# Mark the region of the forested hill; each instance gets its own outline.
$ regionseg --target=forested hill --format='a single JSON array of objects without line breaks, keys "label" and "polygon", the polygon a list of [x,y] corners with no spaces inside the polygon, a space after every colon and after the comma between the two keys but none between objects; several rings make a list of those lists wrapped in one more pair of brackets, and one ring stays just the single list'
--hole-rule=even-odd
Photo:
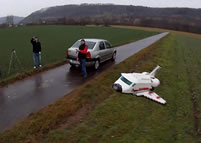
[{"label": "forested hill", "polygon": [[153,8],[137,6],[114,5],[110,4],[105,5],[97,4],[83,4],[79,5],[69,5],[52,7],[48,8],[44,8],[31,14],[22,21],[22,23],[29,24],[88,24],[103,24],[107,25],[114,24],[120,24],[131,25],[144,26],[164,28],[186,31],[195,32],[201,32],[201,9],[179,8]]}]

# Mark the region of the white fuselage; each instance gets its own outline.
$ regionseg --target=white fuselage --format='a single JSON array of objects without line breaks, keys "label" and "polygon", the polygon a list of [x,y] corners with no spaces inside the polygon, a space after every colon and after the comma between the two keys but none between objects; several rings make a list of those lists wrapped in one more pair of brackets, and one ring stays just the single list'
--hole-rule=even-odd
[{"label": "white fuselage", "polygon": [[[117,84],[120,85],[122,89],[122,93],[135,93],[133,94],[138,93],[144,91],[150,90],[155,87],[151,86],[153,85],[153,80],[156,80],[156,78],[154,77],[149,76],[151,75],[140,73],[122,73],[122,76],[113,84]],[[158,82],[159,80],[157,78]]]},{"label": "white fuselage", "polygon": [[159,86],[160,84],[160,83],[159,79],[155,78],[155,76],[157,72],[160,68],[160,66],[158,66],[150,73],[146,72],[140,73],[122,73],[120,78],[113,84],[113,88],[118,92],[131,94],[135,94],[137,96],[143,96],[147,98],[157,102],[161,104],[166,104],[167,102],[157,94],[154,91],[153,93],[154,88]]}]

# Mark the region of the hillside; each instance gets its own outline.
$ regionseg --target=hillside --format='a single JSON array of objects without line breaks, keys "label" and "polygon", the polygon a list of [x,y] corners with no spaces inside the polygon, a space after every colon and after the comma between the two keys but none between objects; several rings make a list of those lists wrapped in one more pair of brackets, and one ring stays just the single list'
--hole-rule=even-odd
[{"label": "hillside", "polygon": [[[17,24],[24,19],[24,17],[14,16],[14,24]],[[8,17],[0,17],[0,24],[6,23],[6,18]]]},{"label": "hillside", "polygon": [[199,33],[201,30],[201,9],[179,8],[153,8],[137,6],[113,5],[111,4],[105,5],[83,4],[81,5],[69,5],[52,7],[48,8],[44,8],[31,14],[22,21],[22,23],[29,24],[79,24],[83,25],[88,24],[97,24],[95,25],[101,24],[108,25],[113,24],[120,25],[118,24],[130,25],[143,26],[163,28]]}]

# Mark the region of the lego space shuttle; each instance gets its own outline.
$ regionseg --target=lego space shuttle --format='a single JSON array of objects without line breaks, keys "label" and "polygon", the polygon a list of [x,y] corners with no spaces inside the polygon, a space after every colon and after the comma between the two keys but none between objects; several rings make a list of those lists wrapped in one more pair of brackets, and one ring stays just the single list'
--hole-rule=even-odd
[{"label": "lego space shuttle", "polygon": [[113,88],[117,91],[122,93],[126,93],[130,94],[131,93],[137,96],[143,96],[157,102],[162,104],[166,104],[167,102],[162,98],[154,92],[154,89],[160,85],[160,80],[155,77],[156,74],[160,69],[162,67],[158,66],[150,73],[146,72],[140,73],[122,73],[120,78],[113,84]]}]

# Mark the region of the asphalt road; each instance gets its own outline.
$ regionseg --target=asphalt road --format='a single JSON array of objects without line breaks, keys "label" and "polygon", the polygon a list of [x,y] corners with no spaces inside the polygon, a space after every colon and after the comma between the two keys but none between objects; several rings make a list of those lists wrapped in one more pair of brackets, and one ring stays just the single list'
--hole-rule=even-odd
[{"label": "asphalt road", "polygon": [[17,122],[21,121],[30,114],[38,111],[48,105],[53,103],[84,83],[93,78],[113,65],[118,64],[134,54],[147,47],[151,45],[162,38],[169,33],[163,33],[158,35],[157,35],[132,43],[117,47],[117,58],[115,62],[109,61],[101,65],[100,70],[96,71],[88,69],[88,78],[83,80],[80,75],[80,71],[70,68],[69,64],[64,65],[48,71],[43,72],[10,85],[4,88],[0,88],[0,131],[2,131],[13,126]]}]

